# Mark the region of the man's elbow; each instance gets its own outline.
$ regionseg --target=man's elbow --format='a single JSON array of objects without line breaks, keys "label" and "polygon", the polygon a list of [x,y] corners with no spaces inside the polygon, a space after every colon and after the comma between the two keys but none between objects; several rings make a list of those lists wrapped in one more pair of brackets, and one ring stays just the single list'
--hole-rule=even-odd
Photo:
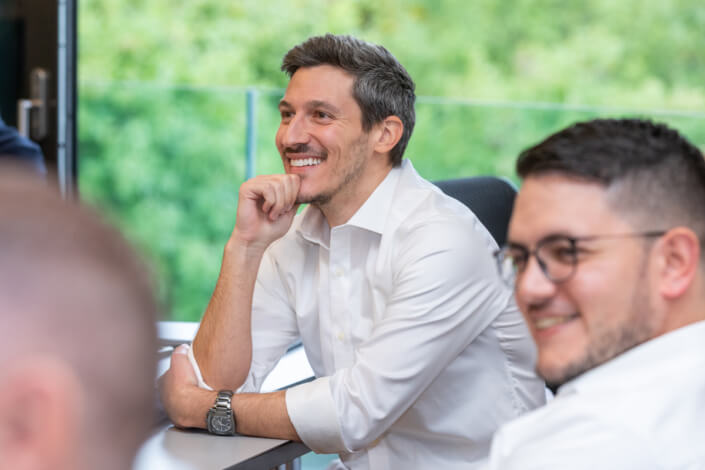
[{"label": "man's elbow", "polygon": [[237,371],[217,371],[219,370],[211,371],[204,368],[202,371],[203,382],[215,390],[237,390],[242,386],[246,379],[249,372],[248,369]]},{"label": "man's elbow", "polygon": [[354,429],[343,430],[343,441],[346,448],[339,451],[352,452],[356,452],[364,450],[374,446],[384,432],[373,426],[367,426]]},{"label": "man's elbow", "polygon": [[200,371],[203,382],[215,390],[236,390],[244,383],[249,373],[251,359],[251,355],[238,361],[225,361],[219,358],[205,350],[199,349],[194,343],[193,352],[194,358]]}]

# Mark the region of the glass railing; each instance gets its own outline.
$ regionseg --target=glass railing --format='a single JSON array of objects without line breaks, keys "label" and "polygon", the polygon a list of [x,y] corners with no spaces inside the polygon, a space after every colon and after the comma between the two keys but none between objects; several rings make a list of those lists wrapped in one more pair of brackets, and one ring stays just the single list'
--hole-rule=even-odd
[{"label": "glass railing", "polygon": [[[217,278],[223,247],[234,225],[238,188],[248,175],[280,172],[282,167],[273,140],[279,121],[277,104],[283,93],[280,89],[229,87],[186,87],[134,82],[80,82],[79,88],[79,190],[83,199],[100,207],[142,250],[152,262],[169,319],[186,321],[199,319],[209,299]],[[406,154],[423,177],[434,180],[484,174],[502,175],[515,180],[514,161],[521,150],[573,122],[598,117],[642,116],[669,123],[698,145],[705,146],[705,113],[664,110],[601,108],[542,103],[489,102],[423,96],[418,98],[416,127]]]}]

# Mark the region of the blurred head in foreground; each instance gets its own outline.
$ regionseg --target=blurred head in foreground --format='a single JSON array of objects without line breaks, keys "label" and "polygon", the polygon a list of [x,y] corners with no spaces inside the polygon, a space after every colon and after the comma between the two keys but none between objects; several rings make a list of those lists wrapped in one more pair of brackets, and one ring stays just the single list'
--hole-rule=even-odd
[{"label": "blurred head in foreground", "polygon": [[16,167],[0,166],[0,341],[0,454],[3,468],[21,469],[128,469],[139,445],[147,435],[152,419],[156,340],[155,333],[156,307],[147,270],[122,237],[87,208],[63,201],[56,190]]},{"label": "blurred head in foreground", "polygon": [[517,163],[518,173],[524,180],[515,204],[503,263],[515,286],[516,297],[539,349],[538,370],[550,385],[560,385],[640,344],[677,329],[705,319],[705,249],[705,161],[700,151],[675,131],[663,125],[635,119],[610,120],[606,119],[579,123],[557,133],[522,153]]}]

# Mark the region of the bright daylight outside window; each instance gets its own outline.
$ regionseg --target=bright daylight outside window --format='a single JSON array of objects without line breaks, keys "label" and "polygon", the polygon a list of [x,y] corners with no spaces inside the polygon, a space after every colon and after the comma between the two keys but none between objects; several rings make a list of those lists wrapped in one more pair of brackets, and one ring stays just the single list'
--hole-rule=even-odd
[{"label": "bright daylight outside window", "polygon": [[278,122],[277,104],[288,81],[279,68],[283,53],[309,36],[329,32],[351,34],[386,46],[405,65],[417,84],[417,125],[406,154],[422,175],[431,180],[485,174],[503,175],[515,179],[513,164],[520,150],[572,122],[600,116],[646,116],[672,124],[698,145],[705,145],[705,53],[705,14],[701,0],[650,2],[639,0],[576,2],[518,1],[357,0],[246,1],[86,0],[79,2],[79,186],[81,197],[102,207],[150,257],[159,276],[161,292],[170,320],[199,320],[215,285],[223,247],[234,224],[238,188],[249,172],[269,173],[282,171],[273,141]]}]

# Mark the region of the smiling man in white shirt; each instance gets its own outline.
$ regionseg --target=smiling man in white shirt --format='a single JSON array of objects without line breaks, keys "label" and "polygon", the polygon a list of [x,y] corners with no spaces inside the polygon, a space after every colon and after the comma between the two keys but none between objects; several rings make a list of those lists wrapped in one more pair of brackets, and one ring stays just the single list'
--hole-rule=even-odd
[{"label": "smiling man in white shirt", "polygon": [[497,255],[505,279],[515,287],[516,297],[538,347],[538,370],[548,383],[560,387],[553,402],[501,428],[493,442],[489,468],[493,470],[600,469],[629,470],[705,468],[705,254],[705,160],[698,149],[668,127],[641,120],[599,120],[573,125],[522,153],[516,167],[524,181],[514,207],[507,244]]},{"label": "smiling man in white shirt", "polygon": [[[285,54],[282,68],[292,78],[279,105],[282,120],[275,139],[286,174],[255,177],[241,186],[236,224],[225,251],[219,280],[190,352],[182,346],[172,358],[172,367],[163,380],[163,400],[175,424],[185,427],[209,427],[213,432],[230,433],[232,409],[238,433],[301,440],[316,452],[341,454],[340,468],[470,468],[488,453],[491,436],[499,425],[543,403],[545,386],[533,373],[535,351],[510,292],[496,274],[491,253],[497,246],[488,231],[466,207],[441,193],[434,185],[422,179],[402,157],[414,125],[414,84],[405,69],[386,49],[346,36],[327,35],[310,39]],[[276,393],[256,394],[269,371],[292,343],[300,338],[317,378],[311,382]],[[196,388],[197,378],[185,353],[206,384],[220,391],[221,409],[206,416],[216,400],[216,392]],[[295,218],[298,204],[310,205]]]}]

